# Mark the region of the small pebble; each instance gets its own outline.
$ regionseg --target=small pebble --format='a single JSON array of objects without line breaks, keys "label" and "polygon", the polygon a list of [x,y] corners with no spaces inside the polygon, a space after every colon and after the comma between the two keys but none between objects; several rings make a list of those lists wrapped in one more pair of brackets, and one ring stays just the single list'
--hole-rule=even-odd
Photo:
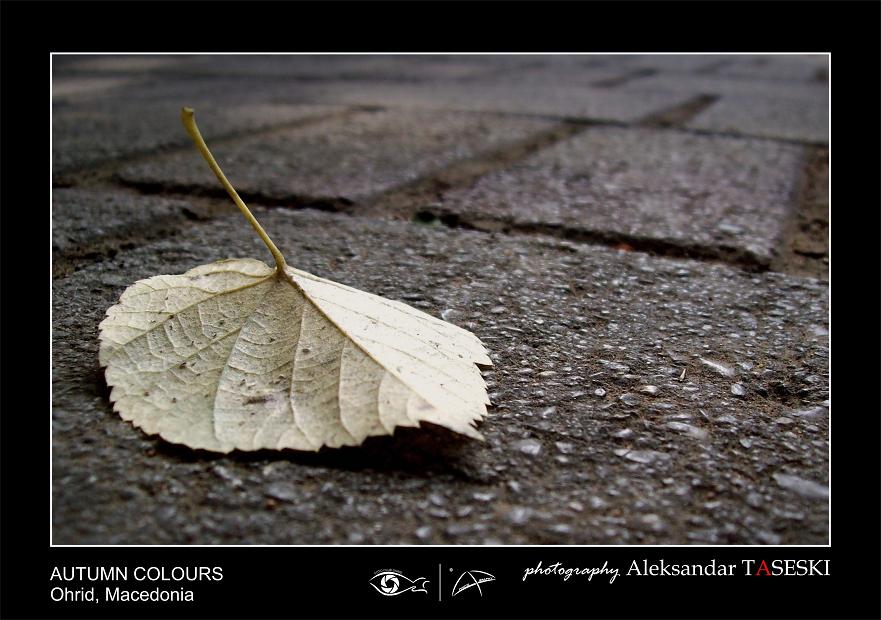
[{"label": "small pebble", "polygon": [[567,454],[571,453],[575,446],[571,443],[565,442],[555,442],[555,446],[561,453]]},{"label": "small pebble", "polygon": [[626,405],[631,406],[635,406],[639,404],[639,398],[635,394],[629,393],[625,393],[618,398]]},{"label": "small pebble", "polygon": [[715,371],[721,375],[727,377],[732,377],[735,373],[734,369],[720,362],[711,359],[699,358],[701,362]]},{"label": "small pebble", "polygon": [[534,439],[525,439],[515,443],[514,446],[517,450],[525,454],[532,456],[538,455],[541,451],[542,446],[540,442]]},{"label": "small pebble", "polygon": [[613,452],[617,455],[632,461],[643,464],[650,464],[656,461],[656,460],[666,458],[666,454],[660,452],[649,450],[640,451],[638,450],[618,449]]},{"label": "small pebble", "polygon": [[813,499],[828,500],[829,494],[828,487],[813,481],[800,478],[796,476],[778,473],[773,475],[773,477],[780,487],[792,491],[805,498]]},{"label": "small pebble", "polygon": [[526,523],[530,517],[530,513],[529,509],[522,507],[513,507],[506,515],[507,520],[516,525],[521,525]]},{"label": "small pebble", "polygon": [[285,482],[269,484],[265,492],[267,496],[277,500],[286,501],[291,501],[297,499],[299,495],[297,487],[294,484]]}]

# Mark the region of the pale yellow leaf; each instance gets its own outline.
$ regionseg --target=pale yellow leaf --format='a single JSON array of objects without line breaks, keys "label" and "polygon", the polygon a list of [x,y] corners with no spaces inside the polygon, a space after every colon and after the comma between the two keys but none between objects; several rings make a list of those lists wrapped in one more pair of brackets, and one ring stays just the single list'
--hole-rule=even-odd
[{"label": "pale yellow leaf", "polygon": [[311,450],[361,444],[368,436],[392,434],[396,428],[428,422],[482,440],[474,425],[485,416],[489,402],[484,381],[475,364],[492,365],[483,344],[472,333],[403,304],[339,284],[290,267],[223,174],[196,128],[192,109],[183,108],[182,121],[213,171],[276,259],[276,269],[254,259],[231,259],[197,267],[181,275],[160,275],[140,281],[129,287],[101,321],[99,354],[116,412],[146,432],[190,447],[218,451],[272,449]]},{"label": "pale yellow leaf", "polygon": [[140,281],[128,288],[100,325],[100,358],[117,412],[145,431],[191,447],[219,451],[291,448],[305,450],[360,444],[367,436],[391,434],[396,427],[430,422],[475,438],[482,438],[473,425],[485,416],[488,401],[483,380],[475,364],[491,365],[483,345],[472,333],[399,302],[385,299],[288,267],[280,272],[255,259],[235,259],[200,266],[181,275],[163,275]]}]

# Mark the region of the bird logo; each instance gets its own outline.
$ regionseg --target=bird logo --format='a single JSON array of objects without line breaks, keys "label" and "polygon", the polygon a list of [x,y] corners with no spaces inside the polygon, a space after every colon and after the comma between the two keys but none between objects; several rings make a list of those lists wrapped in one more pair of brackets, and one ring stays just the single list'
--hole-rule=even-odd
[{"label": "bird logo", "polygon": [[494,576],[487,572],[478,570],[470,570],[462,573],[454,585],[452,592],[452,597],[472,587],[476,588],[482,598],[482,589],[480,584],[496,580]]}]

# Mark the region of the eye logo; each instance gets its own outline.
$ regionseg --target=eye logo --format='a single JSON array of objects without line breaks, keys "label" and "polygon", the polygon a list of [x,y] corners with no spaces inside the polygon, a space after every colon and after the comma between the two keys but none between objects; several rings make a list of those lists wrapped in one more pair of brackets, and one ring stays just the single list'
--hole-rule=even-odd
[{"label": "eye logo", "polygon": [[482,598],[482,590],[479,584],[493,581],[497,578],[487,572],[478,570],[464,571],[455,584],[452,591],[452,597],[472,587],[476,588]]},{"label": "eye logo", "polygon": [[384,596],[394,596],[408,592],[420,592],[427,593],[426,586],[428,582],[427,578],[421,577],[412,580],[407,577],[400,571],[393,569],[378,570],[368,582],[378,593]]},{"label": "eye logo", "polygon": [[396,575],[390,574],[384,574],[381,579],[379,589],[385,594],[390,595],[396,593],[399,588],[399,581]]}]

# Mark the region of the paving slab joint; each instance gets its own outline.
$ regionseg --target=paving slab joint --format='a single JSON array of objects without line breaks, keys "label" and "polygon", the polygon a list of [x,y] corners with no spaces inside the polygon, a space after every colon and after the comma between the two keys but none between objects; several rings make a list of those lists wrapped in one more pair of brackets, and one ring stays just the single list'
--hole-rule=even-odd
[{"label": "paving slab joint", "polygon": [[438,222],[448,227],[488,233],[499,233],[511,235],[546,236],[577,243],[606,246],[619,250],[641,252],[658,256],[726,263],[750,272],[768,271],[772,267],[767,259],[743,248],[726,245],[707,245],[676,240],[642,236],[616,231],[592,230],[552,223],[534,222],[524,223],[501,217],[479,215],[472,217],[437,209],[422,209],[414,214],[413,221],[428,224]]},{"label": "paving slab joint", "polygon": [[719,95],[709,94],[700,94],[674,106],[657,111],[640,120],[636,125],[647,127],[661,127],[666,128],[683,126],[719,99]]},{"label": "paving slab joint", "polygon": [[[354,207],[353,201],[343,196],[311,196],[296,194],[266,194],[259,192],[237,191],[246,204],[263,207],[276,207],[292,209],[310,209],[329,212],[351,213]],[[114,176],[112,180],[119,185],[145,195],[160,195],[164,197],[188,199],[194,198],[206,198],[222,201],[226,205],[229,201],[229,196],[222,187],[213,188],[200,185],[173,183],[161,183],[121,178]],[[230,207],[230,213],[234,208]]]},{"label": "paving slab joint", "polygon": [[[118,181],[114,175],[125,166],[146,161],[158,156],[165,156],[177,153],[193,151],[193,147],[181,128],[181,139],[179,143],[168,144],[132,152],[115,158],[109,161],[94,163],[53,175],[53,187],[95,187]],[[359,113],[382,111],[382,106],[364,105],[347,106],[342,109],[267,125],[256,129],[238,130],[223,134],[210,136],[211,146],[226,144],[243,139],[274,134],[281,131],[303,127],[331,120],[345,120]]]},{"label": "paving slab joint", "polygon": [[658,69],[646,68],[642,68],[628,72],[616,77],[598,80],[591,83],[591,86],[598,88],[613,88],[641,78],[654,76],[658,73]]},{"label": "paving slab joint", "polygon": [[775,257],[772,263],[772,270],[793,274],[828,279],[829,271],[829,222],[828,177],[829,153],[827,148],[818,146],[807,148],[800,178],[795,190],[786,223],[783,227]]},{"label": "paving slab joint", "polygon": [[440,200],[442,192],[454,188],[468,187],[485,175],[507,168],[537,152],[581,133],[595,124],[586,121],[574,122],[564,121],[551,128],[493,150],[483,152],[473,157],[456,161],[441,169],[408,183],[394,187],[372,198],[359,210],[359,214],[378,215],[390,215],[405,219],[412,219],[427,206]]}]

